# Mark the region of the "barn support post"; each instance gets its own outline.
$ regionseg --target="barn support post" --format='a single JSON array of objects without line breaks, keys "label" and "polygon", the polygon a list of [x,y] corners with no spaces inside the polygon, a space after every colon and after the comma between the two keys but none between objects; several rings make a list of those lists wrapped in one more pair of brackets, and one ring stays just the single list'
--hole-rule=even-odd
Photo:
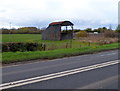
[{"label": "barn support post", "polygon": [[67,25],[66,27],[66,32],[67,30]]},{"label": "barn support post", "polygon": [[73,38],[73,25],[71,26],[72,30],[72,39],[70,41],[70,48],[72,48],[72,44],[73,40],[72,42]]},{"label": "barn support post", "polygon": [[71,26],[72,30],[72,34],[74,38],[74,34],[73,25]]}]

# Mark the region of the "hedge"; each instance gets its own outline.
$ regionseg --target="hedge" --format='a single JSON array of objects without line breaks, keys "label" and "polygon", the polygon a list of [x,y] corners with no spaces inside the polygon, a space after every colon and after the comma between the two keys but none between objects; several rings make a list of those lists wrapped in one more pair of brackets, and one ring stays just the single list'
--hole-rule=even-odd
[{"label": "hedge", "polygon": [[0,45],[2,45],[2,52],[14,52],[18,51],[22,52],[27,51],[37,51],[37,50],[41,51],[45,50],[46,45],[45,44],[33,43],[13,43],[9,42],[11,43],[1,43]]}]

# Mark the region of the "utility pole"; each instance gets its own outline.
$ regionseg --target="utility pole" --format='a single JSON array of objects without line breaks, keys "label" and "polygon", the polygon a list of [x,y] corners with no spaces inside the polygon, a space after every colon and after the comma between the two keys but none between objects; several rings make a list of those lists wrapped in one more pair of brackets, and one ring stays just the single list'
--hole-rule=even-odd
[{"label": "utility pole", "polygon": [[109,29],[112,30],[112,26],[111,23]]},{"label": "utility pole", "polygon": [[11,25],[12,23],[10,21],[9,25],[10,23],[10,28],[11,30]]},{"label": "utility pole", "polygon": [[10,24],[9,35],[9,41],[10,43],[10,39],[11,29],[11,25],[12,23],[10,21],[9,26]]}]

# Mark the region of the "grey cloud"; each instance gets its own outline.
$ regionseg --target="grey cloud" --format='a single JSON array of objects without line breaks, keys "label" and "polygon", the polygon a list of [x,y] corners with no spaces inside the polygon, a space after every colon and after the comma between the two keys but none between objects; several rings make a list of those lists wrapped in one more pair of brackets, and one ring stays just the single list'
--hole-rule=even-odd
[{"label": "grey cloud", "polygon": [[[3,0],[4,2],[3,4],[1,1],[0,6],[0,8],[3,6],[6,9],[0,9],[0,17],[0,23],[5,23],[0,25],[4,25],[11,21],[13,26],[32,26],[47,27],[50,22],[62,20],[68,20],[72,21],[75,25],[75,27],[81,28],[92,27],[99,27],[106,26],[108,27],[111,23],[113,26],[117,25],[117,10],[116,5],[118,0],[84,0],[74,0],[76,1],[68,0],[67,1],[63,0],[19,0],[19,6],[16,0],[10,0],[12,1],[7,0],[5,0],[9,2],[6,2]],[[88,1],[87,5],[85,2],[85,7],[83,4],[82,8],[80,2],[84,2],[84,1]],[[79,6],[75,6],[76,2],[80,3],[78,4],[77,5]],[[74,4],[74,6],[70,6],[73,4]],[[73,2],[74,3],[69,3],[69,2]],[[42,5],[44,5],[45,6],[40,6]],[[42,3],[41,1],[42,1],[44,2]],[[106,2],[108,1],[108,3]],[[40,2],[40,5],[39,4]],[[80,4],[80,7],[79,5]],[[64,6],[65,5],[67,6]],[[106,21],[108,22],[105,22]]]}]

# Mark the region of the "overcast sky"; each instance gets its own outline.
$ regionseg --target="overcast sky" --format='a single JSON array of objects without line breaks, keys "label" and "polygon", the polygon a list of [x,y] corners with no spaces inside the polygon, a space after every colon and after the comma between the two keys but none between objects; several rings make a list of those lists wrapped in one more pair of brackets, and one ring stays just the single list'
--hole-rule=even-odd
[{"label": "overcast sky", "polygon": [[0,27],[7,27],[9,28],[11,22],[12,27],[33,26],[42,28],[43,27],[47,27],[49,23],[53,22],[54,21],[59,21],[68,20],[74,23],[75,26],[73,27],[82,29],[90,27],[91,28],[96,28],[106,26],[104,27],[109,27],[111,23],[114,29],[117,26],[118,22],[118,4],[119,0],[0,0]]}]

